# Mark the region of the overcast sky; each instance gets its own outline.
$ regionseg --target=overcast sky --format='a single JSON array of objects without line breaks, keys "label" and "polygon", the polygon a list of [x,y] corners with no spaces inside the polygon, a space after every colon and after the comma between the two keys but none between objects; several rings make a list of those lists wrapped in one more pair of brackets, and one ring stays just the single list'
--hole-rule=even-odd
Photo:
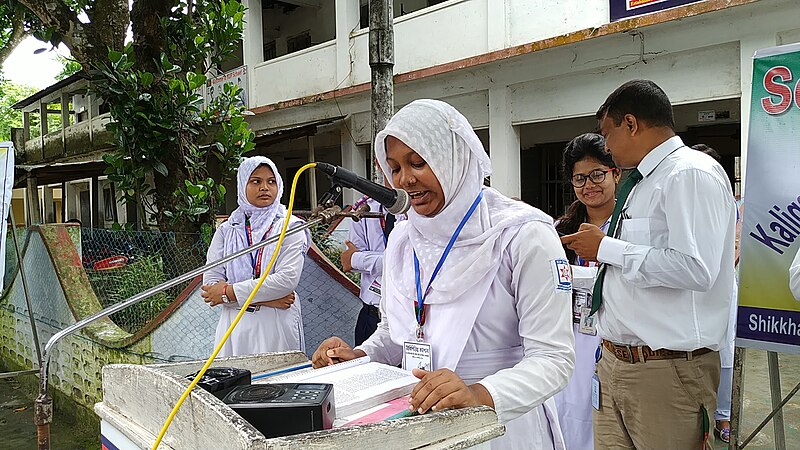
[{"label": "overcast sky", "polygon": [[63,66],[56,58],[57,52],[63,55],[69,55],[68,50],[63,46],[53,51],[46,51],[39,54],[34,54],[35,50],[45,48],[49,50],[50,46],[32,37],[28,37],[20,43],[14,51],[6,60],[3,65],[4,77],[18,84],[24,84],[43,89],[56,82],[55,77],[61,70]]}]

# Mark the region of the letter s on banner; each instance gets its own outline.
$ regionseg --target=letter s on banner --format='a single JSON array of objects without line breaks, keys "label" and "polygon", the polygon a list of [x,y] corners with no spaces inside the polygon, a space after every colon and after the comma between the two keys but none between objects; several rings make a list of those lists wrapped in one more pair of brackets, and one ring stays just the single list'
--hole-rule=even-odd
[{"label": "letter s on banner", "polygon": [[763,81],[763,86],[766,91],[772,95],[780,97],[780,101],[776,103],[771,96],[761,98],[761,105],[765,112],[772,115],[782,114],[788,110],[792,102],[792,92],[791,88],[783,84],[776,82],[774,78],[779,78],[783,82],[788,82],[792,80],[792,74],[789,68],[784,66],[777,66],[770,69],[765,73]]}]

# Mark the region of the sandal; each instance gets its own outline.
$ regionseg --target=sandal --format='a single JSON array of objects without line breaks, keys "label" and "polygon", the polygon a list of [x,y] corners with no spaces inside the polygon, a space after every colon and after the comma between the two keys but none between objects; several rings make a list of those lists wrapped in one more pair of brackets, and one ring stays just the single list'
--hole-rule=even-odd
[{"label": "sandal", "polygon": [[714,429],[714,433],[715,437],[725,443],[729,443],[730,439],[730,428],[731,427],[727,426],[722,428],[721,429],[716,427]]}]

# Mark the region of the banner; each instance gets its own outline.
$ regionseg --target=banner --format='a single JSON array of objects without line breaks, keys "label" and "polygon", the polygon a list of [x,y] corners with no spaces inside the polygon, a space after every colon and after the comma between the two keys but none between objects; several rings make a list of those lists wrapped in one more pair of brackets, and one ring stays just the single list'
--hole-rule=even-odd
[{"label": "banner", "polygon": [[610,0],[610,21],[615,21],[635,16],[642,15],[684,5],[698,2],[703,0]]},{"label": "banner", "polygon": [[7,227],[11,205],[11,201],[14,181],[14,152],[12,142],[0,142],[0,172],[3,176],[3,180],[0,193],[0,292],[4,287],[2,285],[5,272]]},{"label": "banner", "polygon": [[744,201],[744,217],[741,231],[740,282],[737,327],[737,346],[758,348],[773,351],[800,353],[800,302],[795,300],[789,288],[788,269],[800,245],[800,82],[800,43],[757,51],[754,57],[753,77]]},{"label": "banner", "polygon": [[230,83],[234,84],[243,89],[239,94],[239,103],[246,108],[249,107],[248,98],[248,83],[247,66],[241,66],[214,78],[210,78],[206,81],[205,92],[205,104],[208,105],[218,97],[222,92],[225,83]]}]

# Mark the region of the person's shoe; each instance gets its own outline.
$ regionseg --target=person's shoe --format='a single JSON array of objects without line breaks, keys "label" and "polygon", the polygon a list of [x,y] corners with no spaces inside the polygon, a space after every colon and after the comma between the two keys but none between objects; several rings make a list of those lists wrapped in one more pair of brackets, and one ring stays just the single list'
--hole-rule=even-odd
[{"label": "person's shoe", "polygon": [[715,426],[714,431],[715,437],[725,443],[729,443],[730,439],[730,426],[725,426],[721,428],[719,428]]}]

